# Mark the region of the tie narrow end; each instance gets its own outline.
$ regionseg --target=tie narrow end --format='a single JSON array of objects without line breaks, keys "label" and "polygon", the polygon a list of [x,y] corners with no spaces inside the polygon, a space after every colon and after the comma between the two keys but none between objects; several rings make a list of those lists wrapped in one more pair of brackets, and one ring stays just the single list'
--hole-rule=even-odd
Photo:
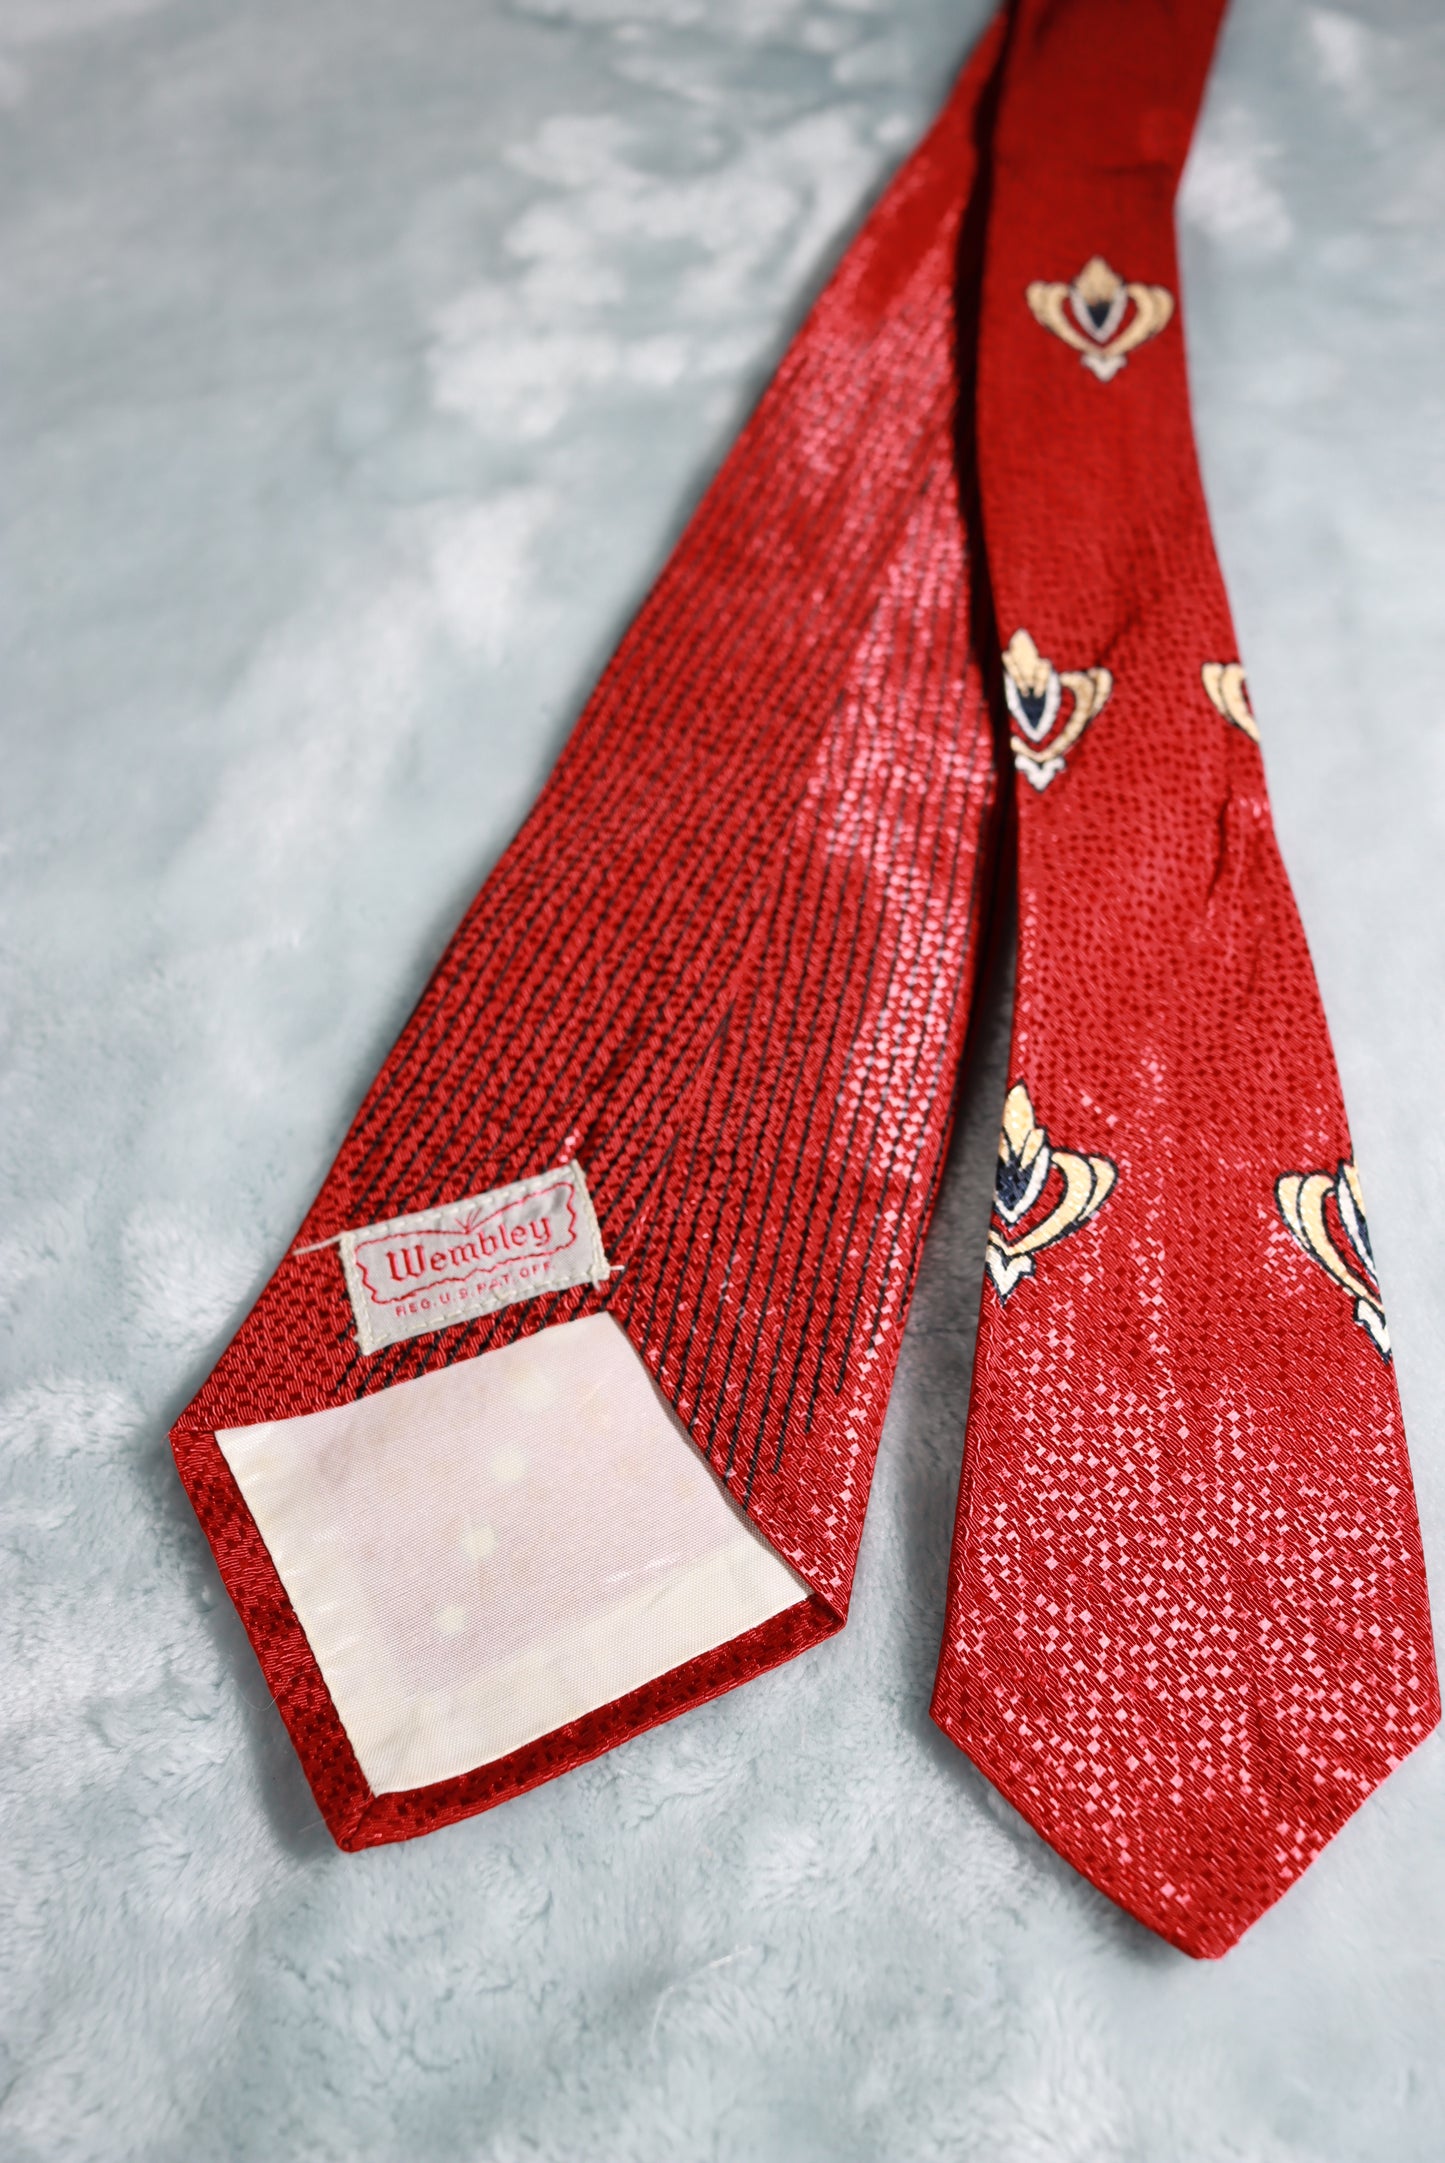
[{"label": "tie narrow end", "polygon": [[934,1722],[1046,1844],[1136,1921],[1194,1960],[1220,1959],[1284,1896],[1395,1768],[1437,1728],[1441,1716],[1438,1694],[1391,1743],[1382,1743],[1370,1766],[1353,1770],[1348,1785],[1340,1782],[1325,1806],[1316,1787],[1300,1808],[1305,1783],[1298,1775],[1264,1787],[1260,1793],[1232,1797],[1227,1811],[1214,1790],[1193,1792],[1187,1782],[1172,1793],[1136,1796],[1127,1821],[1088,1792],[1101,1781],[1053,1779],[1042,1755],[1028,1755],[1008,1733],[1008,1713],[988,1699],[974,1704],[972,1692],[941,1671],[930,1710]]}]

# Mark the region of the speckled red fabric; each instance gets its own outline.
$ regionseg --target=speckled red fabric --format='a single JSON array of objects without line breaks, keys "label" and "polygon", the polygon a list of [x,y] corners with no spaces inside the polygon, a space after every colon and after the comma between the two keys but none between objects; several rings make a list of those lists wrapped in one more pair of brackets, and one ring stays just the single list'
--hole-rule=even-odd
[{"label": "speckled red fabric", "polygon": [[[997,780],[991,715],[975,653],[952,427],[956,392],[954,265],[973,172],[975,107],[997,59],[997,31],[846,256],[602,680],[530,819],[477,898],[365,1103],[289,1255],[173,1435],[178,1464],[329,1825],[343,1846],[400,1838],[502,1800],[835,1631],[845,1618],[871,1474],[918,1256],[941,1169],[992,873]],[[619,1322],[731,1493],[811,1589],[808,1602],[561,1732],[471,1775],[407,1794],[371,1794],[277,1572],[215,1439],[217,1430],[322,1410],[603,1307]],[[615,1276],[363,1355],[333,1235],[506,1185],[575,1158],[583,1166]]]},{"label": "speckled red fabric", "polygon": [[[1171,211],[1220,7],[1113,0],[1022,0],[1014,15],[994,132],[976,405],[982,516],[1017,765],[1020,962],[1011,1069],[935,1718],[1053,1844],[1146,1923],[1194,1954],[1219,1954],[1278,1896],[1391,1767],[1435,1725],[1439,1709],[1423,1568],[1399,1407],[1341,1096],[1307,950],[1272,832],[1261,761],[1193,454]],[[1122,355],[1109,349],[1140,320],[1149,334]]]},{"label": "speckled red fabric", "polygon": [[[349,1849],[406,1837],[500,1801],[801,1650],[844,1623],[882,1416],[944,1153],[993,877],[1005,775],[1015,784],[1022,935],[1017,1022],[936,1718],[1050,1839],[1111,1895],[1192,1953],[1223,1950],[1437,1716],[1424,1585],[1383,1316],[1333,1067],[1304,943],[1271,835],[1255,730],[1210,542],[1190,438],[1171,207],[1216,24],[1217,0],[1022,0],[985,38],[944,113],[854,242],[603,678],[531,817],[477,898],[363,1107],[290,1252],[172,1438],[181,1472],[332,1832]],[[810,1589],[804,1604],[534,1744],[461,1777],[405,1793],[372,1794],[269,1554],[215,1440],[219,1430],[333,1407],[600,1308],[614,1316],[730,1492]],[[575,1159],[583,1167],[615,1275],[365,1353],[358,1342],[335,1235],[501,1188]]]}]

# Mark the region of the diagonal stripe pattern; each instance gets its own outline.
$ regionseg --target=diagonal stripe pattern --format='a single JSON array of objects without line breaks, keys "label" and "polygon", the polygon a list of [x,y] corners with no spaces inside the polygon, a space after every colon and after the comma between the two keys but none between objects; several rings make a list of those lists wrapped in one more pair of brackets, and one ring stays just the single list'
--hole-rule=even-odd
[{"label": "diagonal stripe pattern", "polygon": [[[915,1271],[943,1160],[992,870],[996,778],[990,713],[977,661],[953,445],[955,256],[972,163],[974,114],[997,54],[997,33],[980,50],[939,122],[857,238],[611,664],[529,821],[474,903],[358,1117],[293,1249],[174,1436],[177,1458],[333,1831],[350,1847],[403,1836],[515,1792],[837,1629],[845,1617],[873,1464]],[[724,1486],[807,1588],[804,1605],[502,1762],[410,1795],[373,1795],[216,1434],[356,1401],[600,1310],[613,1315]],[[337,1234],[486,1192],[575,1159],[583,1166],[614,1275],[362,1354],[330,1242]]]}]

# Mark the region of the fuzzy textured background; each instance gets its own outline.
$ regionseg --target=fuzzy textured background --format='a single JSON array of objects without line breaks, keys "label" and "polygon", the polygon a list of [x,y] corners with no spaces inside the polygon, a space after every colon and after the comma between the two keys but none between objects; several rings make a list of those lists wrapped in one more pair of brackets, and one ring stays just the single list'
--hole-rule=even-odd
[{"label": "fuzzy textured background", "polygon": [[[1445,1747],[1427,1745],[1223,1965],[1193,1966],[1135,1928],[1046,1851],[928,1724],[1007,1025],[1002,994],[973,1083],[890,1414],[848,1632],[818,1652],[540,1792],[411,1846],[345,1859],[331,1848],[172,1471],[164,1436],[281,1250],[464,902],[527,808],[601,662],[859,210],[924,123],[983,17],[977,0],[0,0],[5,701],[0,1236],[3,1509],[0,2151],[8,2163],[425,2160],[429,2163],[1436,2163],[1445,2147]],[[1445,1021],[1445,753],[1439,694],[1445,578],[1445,18],[1437,0],[1236,0],[1187,184],[1182,227],[1200,442],[1279,817],[1333,1025],[1377,1237],[1437,1593],[1445,1594]]]}]

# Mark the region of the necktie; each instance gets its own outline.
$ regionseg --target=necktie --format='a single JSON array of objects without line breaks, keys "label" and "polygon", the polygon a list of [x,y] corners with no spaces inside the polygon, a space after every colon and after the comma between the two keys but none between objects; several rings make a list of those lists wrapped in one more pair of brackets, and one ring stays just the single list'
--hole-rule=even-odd
[{"label": "necktie", "polygon": [[1423,1576],[1377,1284],[1322,1016],[1269,824],[1259,754],[1194,470],[1169,215],[1219,9],[1022,0],[982,42],[944,113],[853,244],[602,680],[531,817],[466,916],[287,1255],[173,1437],[179,1467],[331,1830],[350,1849],[408,1836],[500,1801],[799,1651],[843,1624],[888,1390],[942,1161],[998,851],[1001,769],[1014,775],[1021,938],[1016,1025],[935,1717],[1049,1839],[1117,1900],[1192,1953],[1222,1951],[1437,1717]]},{"label": "necktie", "polygon": [[842,1625],[902,1323],[945,1145],[992,865],[993,730],[973,647],[952,439],[954,254],[972,166],[972,118],[998,46],[994,35],[840,267],[603,678],[531,817],[482,890],[366,1101],[291,1250],[173,1436],[176,1459],[329,1826],[347,1848],[402,1837],[497,1802],[800,1650]]},{"label": "necktie", "polygon": [[1308,954],[1272,833],[1259,748],[1213,548],[1190,433],[1171,209],[1220,7],[1028,3],[1017,10],[995,125],[977,393],[979,488],[1016,770],[1020,944],[1013,1044],[935,1718],[1058,1849],[1153,1928],[1195,1954],[1223,1952],[1439,1717],[1425,1587],[1397,1397],[1345,1115]]}]

